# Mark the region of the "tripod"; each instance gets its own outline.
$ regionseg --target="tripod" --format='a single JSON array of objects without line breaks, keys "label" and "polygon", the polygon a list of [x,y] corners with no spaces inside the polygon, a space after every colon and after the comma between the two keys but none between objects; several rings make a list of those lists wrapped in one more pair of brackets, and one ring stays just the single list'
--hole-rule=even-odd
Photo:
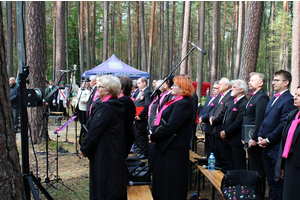
[{"label": "tripod", "polygon": [[[54,180],[56,183],[60,183],[61,184],[69,190],[75,193],[76,193],[76,192],[64,184],[62,179],[59,177],[58,172],[58,150],[59,152],[58,145],[58,138],[60,137],[57,130],[53,132],[55,133],[53,134],[56,134],[56,159],[55,157],[56,163],[56,175]],[[56,189],[59,189],[57,186]]]}]

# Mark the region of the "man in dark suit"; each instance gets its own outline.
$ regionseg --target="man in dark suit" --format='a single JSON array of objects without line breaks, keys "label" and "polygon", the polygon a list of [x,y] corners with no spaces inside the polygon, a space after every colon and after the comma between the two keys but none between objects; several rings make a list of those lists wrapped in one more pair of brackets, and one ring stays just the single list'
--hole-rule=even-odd
[{"label": "man in dark suit", "polygon": [[246,125],[254,125],[253,133],[248,144],[249,148],[248,149],[248,154],[249,170],[259,171],[258,172],[261,176],[261,183],[262,189],[260,192],[260,199],[264,199],[265,187],[265,174],[262,161],[262,148],[257,145],[258,138],[257,134],[259,130],[261,124],[263,120],[266,106],[269,100],[269,98],[266,93],[262,90],[264,83],[264,75],[260,73],[254,72],[250,74],[250,80],[248,84],[250,93],[251,91],[251,96],[245,107],[243,122],[242,127],[242,136],[244,131],[243,127]]},{"label": "man in dark suit", "polygon": [[258,141],[259,146],[263,148],[263,163],[269,187],[269,200],[282,200],[283,179],[280,179],[277,181],[274,180],[275,169],[283,129],[286,122],[286,119],[289,113],[296,108],[294,105],[293,97],[288,89],[290,85],[292,77],[290,73],[284,70],[279,71],[275,72],[272,84],[276,93],[274,97],[270,100],[266,108],[265,112],[264,119],[260,127],[258,134]]},{"label": "man in dark suit", "polygon": [[222,153],[227,157],[228,163],[228,170],[246,170],[246,153],[243,148],[243,144],[241,141],[241,134],[243,115],[245,106],[248,101],[245,96],[247,89],[247,85],[245,81],[239,79],[233,81],[232,89],[231,94],[234,98],[234,99],[229,105],[225,113],[223,121],[222,130],[220,133],[221,139],[225,141],[227,145],[224,145],[225,149],[222,149]]},{"label": "man in dark suit", "polygon": [[223,154],[222,149],[224,149],[226,145],[226,142],[221,139],[220,133],[222,130],[222,123],[225,112],[222,112],[223,109],[226,110],[230,102],[234,99],[231,95],[231,84],[230,80],[226,78],[222,78],[219,82],[220,90],[220,98],[215,107],[211,112],[210,123],[213,128],[213,133],[215,137],[215,142],[214,153],[216,158],[216,162],[221,166],[223,171],[227,171],[228,169],[228,161],[226,160],[227,156]]},{"label": "man in dark suit", "polygon": [[89,83],[91,90],[90,96],[87,102],[87,110],[86,119],[88,119],[91,113],[90,113],[92,105],[95,100],[98,100],[95,97],[98,95],[96,81],[96,76],[93,75],[89,77],[89,81],[90,81]]},{"label": "man in dark suit", "polygon": [[207,157],[212,153],[210,152],[214,152],[214,136],[211,129],[212,129],[210,124],[209,121],[210,113],[217,103],[218,99],[217,97],[219,93],[219,81],[215,81],[213,87],[212,92],[212,96],[209,96],[206,101],[199,113],[199,122],[202,123],[202,130],[205,134],[205,149]]},{"label": "man in dark suit", "polygon": [[148,108],[152,101],[151,96],[150,98],[151,93],[150,89],[147,86],[147,79],[145,78],[139,78],[137,81],[137,86],[140,91],[134,102],[135,105],[137,110],[135,120],[135,128],[136,134],[137,144],[136,144],[139,149],[139,156],[142,160],[143,159],[147,158],[148,138],[147,129],[147,124]]}]

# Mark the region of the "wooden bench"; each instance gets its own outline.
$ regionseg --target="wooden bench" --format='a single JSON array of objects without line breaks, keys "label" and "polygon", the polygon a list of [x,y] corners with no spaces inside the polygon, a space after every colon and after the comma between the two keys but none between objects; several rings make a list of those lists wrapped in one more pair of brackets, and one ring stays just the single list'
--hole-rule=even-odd
[{"label": "wooden bench", "polygon": [[[201,166],[196,164],[197,160],[196,158],[200,158],[200,156],[194,152],[190,150],[189,158],[191,163],[192,163],[197,166],[197,167],[202,174],[211,182],[213,186],[212,191],[212,199],[214,200],[215,198],[215,190],[216,188],[218,192],[223,195],[221,189],[221,182],[223,178],[224,175],[220,170],[210,171],[207,169],[205,169]],[[198,187],[198,196],[200,192],[200,187]],[[198,181],[198,184],[200,184],[200,178]]]},{"label": "wooden bench", "polygon": [[127,199],[130,200],[153,200],[152,194],[150,190],[149,185],[136,185],[134,186],[128,186],[127,189]]}]

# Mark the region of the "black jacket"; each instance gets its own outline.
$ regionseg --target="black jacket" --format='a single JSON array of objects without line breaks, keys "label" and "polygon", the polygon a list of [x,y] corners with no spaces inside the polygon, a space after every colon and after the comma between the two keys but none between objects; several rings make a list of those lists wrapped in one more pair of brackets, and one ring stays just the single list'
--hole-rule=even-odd
[{"label": "black jacket", "polygon": [[162,118],[166,121],[166,124],[162,126],[159,130],[155,132],[155,131],[157,127],[156,125],[152,130],[151,139],[151,141],[156,142],[162,141],[162,140],[166,139],[176,133],[177,137],[172,142],[169,147],[170,148],[189,148],[188,134],[188,128],[192,121],[193,115],[193,107],[192,102],[190,98],[185,98],[181,100],[172,104],[167,108],[164,110],[162,114]]},{"label": "black jacket", "polygon": [[14,84],[10,86],[10,95],[11,107],[14,108],[19,108],[19,86],[16,84]]},{"label": "black jacket", "polygon": [[139,99],[135,99],[135,102],[134,103],[136,107],[144,107],[142,111],[140,112],[139,117],[142,119],[146,118],[148,114],[148,108],[152,101],[152,100],[151,96],[150,98],[151,92],[148,87],[146,88],[145,88],[141,95],[140,94]]},{"label": "black jacket", "polygon": [[244,109],[248,101],[246,97],[245,96],[239,100],[235,105],[233,100],[229,105],[227,109],[224,117],[223,122],[222,130],[224,130],[226,134],[226,141],[229,145],[238,147],[242,147],[244,146],[241,141],[241,133],[243,117]]},{"label": "black jacket", "polygon": [[123,118],[124,124],[125,136],[125,140],[126,158],[129,153],[131,148],[135,140],[135,136],[134,125],[133,123],[136,112],[136,110],[135,106],[133,102],[129,96],[124,96],[118,99],[120,102],[124,104],[125,108],[124,119]]},{"label": "black jacket", "polygon": [[231,95],[231,91],[230,90],[214,108],[211,114],[212,118],[213,126],[212,124],[213,129],[213,133],[215,137],[220,138],[220,133],[222,130],[222,124],[224,115],[227,108],[230,102],[234,99]]},{"label": "black jacket", "polygon": [[88,131],[83,141],[80,150],[90,159],[90,199],[117,199],[126,195],[127,187],[127,177],[125,161],[124,128],[123,118],[125,109],[124,105],[115,98],[114,98],[104,102],[99,102],[97,107],[93,111],[87,122]]},{"label": "black jacket", "polygon": [[[257,134],[259,131],[261,124],[263,121],[266,108],[267,105],[269,101],[269,98],[266,93],[262,90],[258,90],[255,95],[250,98],[246,105],[244,113],[243,124],[244,125],[255,125],[255,129],[253,133],[253,135],[251,139],[258,141],[258,137]],[[242,127],[242,131],[243,133],[243,129]],[[247,105],[248,103],[248,107]]]}]

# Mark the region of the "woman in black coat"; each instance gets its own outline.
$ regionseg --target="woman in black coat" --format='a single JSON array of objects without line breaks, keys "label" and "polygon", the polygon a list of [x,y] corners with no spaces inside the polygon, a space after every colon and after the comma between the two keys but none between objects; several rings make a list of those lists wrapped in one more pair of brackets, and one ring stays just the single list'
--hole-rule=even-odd
[{"label": "woman in black coat", "polygon": [[[280,178],[284,180],[283,189],[283,199],[294,200],[298,200],[300,195],[299,185],[300,173],[300,125],[300,121],[299,117],[300,111],[300,86],[298,86],[296,93],[294,97],[294,104],[298,109],[294,110],[288,115],[285,127],[282,134],[282,138],[281,147],[279,151],[275,175],[275,180]],[[287,139],[291,137],[291,140]]]},{"label": "woman in black coat", "polygon": [[118,100],[125,105],[125,112],[123,122],[124,120],[125,136],[125,147],[126,159],[135,140],[135,134],[133,121],[136,113],[136,109],[134,104],[130,97],[133,84],[131,79],[127,76],[123,76],[119,77],[121,84],[121,90],[119,94],[118,95]]},{"label": "woman in black coat", "polygon": [[155,200],[187,199],[188,174],[189,158],[189,151],[188,128],[193,117],[193,107],[191,99],[193,95],[194,90],[190,80],[185,76],[178,76],[174,78],[174,84],[172,87],[172,93],[176,98],[166,103],[158,114],[155,122],[155,126],[150,133],[150,142],[155,143],[153,174],[153,196]]},{"label": "woman in black coat", "polygon": [[121,86],[119,79],[117,77],[109,76],[101,76],[99,86],[98,84],[99,97],[103,100],[97,103],[98,105],[96,106],[88,120],[87,125],[88,131],[83,141],[80,149],[83,157],[88,157],[90,161],[90,199],[112,200],[123,199],[127,199],[127,175],[125,161],[124,130],[123,118],[125,109],[123,104],[118,101],[116,97],[120,90]]}]

